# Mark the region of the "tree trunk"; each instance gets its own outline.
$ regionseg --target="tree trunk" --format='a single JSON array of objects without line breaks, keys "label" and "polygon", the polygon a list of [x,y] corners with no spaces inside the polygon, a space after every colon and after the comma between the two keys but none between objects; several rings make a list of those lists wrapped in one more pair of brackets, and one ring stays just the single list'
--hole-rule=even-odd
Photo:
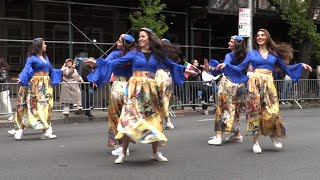
[{"label": "tree trunk", "polygon": [[[310,62],[312,50],[312,42],[309,38],[305,38],[305,39],[301,44],[299,49],[300,53],[298,59],[298,63],[303,63],[311,65],[310,64]],[[308,79],[309,77],[309,71],[304,70],[300,79]]]}]

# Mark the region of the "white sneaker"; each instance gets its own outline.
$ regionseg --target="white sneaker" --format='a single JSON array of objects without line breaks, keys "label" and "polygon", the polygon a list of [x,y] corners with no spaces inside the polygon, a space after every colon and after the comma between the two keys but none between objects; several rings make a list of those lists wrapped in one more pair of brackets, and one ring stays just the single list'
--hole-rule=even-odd
[{"label": "white sneaker", "polygon": [[22,138],[23,134],[23,129],[19,129],[18,132],[17,130],[14,136],[16,140],[20,140]]},{"label": "white sneaker", "polygon": [[8,134],[13,135],[15,135],[17,131],[14,129],[10,129],[12,130],[8,130]]},{"label": "white sneaker", "polygon": [[[112,155],[116,156],[120,156],[122,153],[123,148],[121,147],[120,147],[116,149],[111,152]],[[129,156],[129,148],[127,148],[126,155]]]},{"label": "white sneaker", "polygon": [[10,115],[8,119],[8,121],[13,121],[14,120],[14,116],[12,115]]},{"label": "white sneaker", "polygon": [[243,142],[243,137],[242,136],[238,137],[237,137],[234,135],[231,136],[226,138],[227,143],[228,142],[232,142],[239,143]]},{"label": "white sneaker", "polygon": [[282,143],[277,139],[279,138],[274,137],[270,137],[272,142],[273,142],[273,145],[274,143],[275,148],[280,149],[282,148]]},{"label": "white sneaker", "polygon": [[257,154],[261,154],[262,153],[262,149],[260,148],[259,143],[255,143],[253,146],[253,152]]},{"label": "white sneaker", "polygon": [[209,111],[207,110],[203,110],[202,114],[203,112],[203,115],[209,115]]},{"label": "white sneaker", "polygon": [[46,133],[52,134],[53,132],[52,126],[50,124],[50,126],[46,131]]},{"label": "white sneaker", "polygon": [[174,125],[170,122],[168,123],[166,123],[167,130],[168,129],[174,129]]},{"label": "white sneaker", "polygon": [[55,139],[57,136],[53,134],[52,133],[52,128],[50,129],[49,127],[44,134],[43,132],[41,135],[41,139]]},{"label": "white sneaker", "polygon": [[161,152],[156,152],[156,153],[151,155],[151,158],[158,161],[162,162],[166,162],[169,160],[167,158],[163,156]]},{"label": "white sneaker", "polygon": [[115,164],[120,164],[124,163],[127,159],[127,156],[123,154],[122,154],[115,160]]},{"label": "white sneaker", "polygon": [[215,136],[214,138],[208,141],[208,144],[213,145],[217,145],[218,146],[222,145],[222,138],[218,138]]}]

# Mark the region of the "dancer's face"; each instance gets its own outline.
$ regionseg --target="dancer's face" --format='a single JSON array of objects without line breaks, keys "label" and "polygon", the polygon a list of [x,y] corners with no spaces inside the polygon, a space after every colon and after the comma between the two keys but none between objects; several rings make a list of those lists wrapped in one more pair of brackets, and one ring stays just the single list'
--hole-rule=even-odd
[{"label": "dancer's face", "polygon": [[265,33],[262,31],[258,31],[257,34],[256,40],[258,45],[266,45],[267,41],[267,37]]},{"label": "dancer's face", "polygon": [[235,43],[234,36],[232,36],[229,41],[228,45],[228,49],[229,49],[233,51],[235,48]]},{"label": "dancer's face", "polygon": [[47,46],[43,40],[42,47],[41,48],[42,52],[46,52],[46,48]]},{"label": "dancer's face", "polygon": [[149,48],[149,39],[148,34],[144,31],[140,31],[139,36],[139,45],[143,48]]},{"label": "dancer's face", "polygon": [[117,49],[123,49],[124,47],[122,36],[123,35],[121,35],[116,43],[117,47]]}]

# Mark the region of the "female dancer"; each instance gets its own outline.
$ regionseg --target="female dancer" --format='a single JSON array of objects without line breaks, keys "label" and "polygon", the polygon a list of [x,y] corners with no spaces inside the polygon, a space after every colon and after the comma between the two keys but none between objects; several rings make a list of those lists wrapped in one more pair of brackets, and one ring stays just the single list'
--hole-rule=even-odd
[{"label": "female dancer", "polygon": [[[173,85],[171,76],[170,71],[167,66],[163,63],[161,63],[158,65],[158,69],[155,75],[155,80],[157,83],[157,85],[160,89],[159,96],[161,97],[158,99],[162,100],[163,106],[164,118],[166,122],[166,128],[170,129],[174,129],[174,126],[171,121],[169,113],[170,109],[170,104],[171,96],[173,93]],[[169,40],[164,38],[165,39],[161,39],[163,43],[171,44]],[[174,60],[179,56],[173,57],[169,57],[173,55],[168,54],[167,56],[171,59]]]},{"label": "female dancer", "polygon": [[[124,56],[109,62],[107,65],[106,70],[109,74],[105,77],[110,80],[111,73],[115,66],[116,65],[124,64],[130,62],[132,63],[133,76],[129,79],[125,94],[124,105],[121,114],[118,126],[118,133],[115,139],[122,139],[122,153],[115,161],[117,164],[126,162],[127,156],[127,149],[130,141],[152,144],[153,153],[151,157],[158,161],[167,161],[167,158],[162,155],[162,153],[158,152],[158,146],[165,146],[168,140],[162,131],[162,110],[159,98],[159,93],[154,78],[159,62],[163,62],[170,70],[173,80],[177,85],[181,85],[184,81],[184,77],[185,67],[177,64],[167,58],[164,51],[169,45],[162,43],[160,39],[149,28],[142,28],[139,34],[139,49],[131,51]],[[96,81],[97,77],[92,74],[89,79],[94,82]]]},{"label": "female dancer", "polygon": [[[116,149],[112,151],[112,155],[118,156],[121,155],[122,151],[121,143],[121,139],[118,140],[114,138],[118,132],[117,129],[119,118],[121,114],[121,110],[124,103],[124,95],[125,89],[127,85],[128,80],[132,75],[132,67],[130,63],[128,64],[120,65],[114,68],[113,71],[115,78],[114,82],[112,84],[109,95],[108,118],[108,146]],[[96,61],[97,67],[94,73],[97,78],[100,78],[96,81],[99,88],[103,82],[108,83],[105,78],[106,76],[104,66],[108,62],[125,55],[131,50],[135,49],[135,39],[130,35],[126,34],[122,34],[116,43],[117,47],[117,50],[113,51],[108,55],[106,59],[99,59]],[[126,153],[129,154],[129,148]]]},{"label": "female dancer", "polygon": [[[53,69],[46,54],[46,44],[42,38],[35,38],[29,48],[28,57],[24,68],[20,74],[18,79],[18,83],[22,86],[28,86],[28,90],[26,99],[27,107],[28,122],[29,126],[35,129],[42,129],[41,139],[52,139],[57,137],[52,134],[52,129],[50,125],[53,102],[53,92],[52,85],[56,85],[61,81],[62,75],[62,70],[64,70],[64,67],[60,69]],[[14,137],[18,140],[21,139],[25,125],[19,121],[16,121],[19,128]],[[34,74],[29,82],[31,69]]]},{"label": "female dancer", "polygon": [[286,65],[283,60],[290,60],[293,56],[293,50],[288,44],[275,44],[268,31],[264,29],[260,29],[256,34],[255,39],[255,49],[248,52],[248,53],[244,61],[240,64],[236,66],[229,64],[222,63],[217,66],[217,69],[223,69],[223,71],[234,83],[240,83],[248,80],[246,75],[244,78],[239,78],[235,73],[244,71],[249,65],[251,62],[254,72],[249,78],[248,85],[248,93],[246,105],[246,125],[247,135],[253,136],[253,153],[261,153],[262,151],[257,140],[259,135],[269,136],[275,147],[278,149],[282,149],[282,144],[278,139],[286,136],[285,128],[283,127],[279,111],[279,104],[277,92],[273,80],[272,73],[275,65],[281,69],[289,75],[293,81],[298,81],[303,68],[311,71],[312,69],[309,65],[302,63],[290,66]]},{"label": "female dancer", "polygon": [[[218,91],[218,100],[216,112],[215,125],[215,132],[216,134],[213,139],[209,140],[207,144],[216,145],[222,145],[222,139],[221,137],[222,133],[233,133],[235,134],[225,139],[226,141],[235,142],[242,142],[243,138],[240,133],[240,113],[245,101],[244,88],[244,84],[237,84],[232,82],[229,78],[224,75],[219,82]],[[247,53],[246,46],[244,40],[241,36],[232,36],[228,44],[228,48],[233,52],[226,54],[224,62],[226,64],[237,65],[241,63],[244,59]]]}]

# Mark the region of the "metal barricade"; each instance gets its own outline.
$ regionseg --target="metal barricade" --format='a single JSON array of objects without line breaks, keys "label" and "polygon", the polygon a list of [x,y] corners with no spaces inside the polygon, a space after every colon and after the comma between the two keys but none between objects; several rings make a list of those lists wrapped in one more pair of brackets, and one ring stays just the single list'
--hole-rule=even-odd
[{"label": "metal barricade", "polygon": [[174,86],[174,101],[172,107],[183,107],[190,106],[188,107],[195,106],[201,106],[204,104],[206,104],[210,106],[215,106],[215,104],[217,97],[217,83],[214,81],[205,82],[203,81],[187,81],[181,86]]},{"label": "metal barricade", "polygon": [[[66,104],[68,107],[68,111],[75,111],[80,110],[76,107],[82,107],[81,110],[97,109],[102,110],[106,110],[108,106],[109,85],[105,84],[102,88],[94,88],[89,82],[79,83],[67,82],[63,82],[58,85],[53,87],[53,111],[63,111]],[[17,83],[0,83],[0,115],[9,115],[14,113],[16,108],[16,104],[18,96],[19,86]],[[72,100],[72,103],[66,101],[66,100],[62,101],[60,99],[63,88],[67,88],[70,90],[65,92],[65,96],[73,98],[77,95],[74,95],[80,92],[80,103],[76,103],[77,106],[74,106],[75,103]]]},{"label": "metal barricade", "polygon": [[[197,81],[187,81],[181,86],[174,86],[172,109],[179,107],[197,107],[205,105],[216,107],[218,93],[216,81],[209,82]],[[70,88],[79,87],[81,94],[81,105],[84,111],[85,110],[93,109],[106,110],[108,106],[108,101],[110,88],[109,84],[104,84],[102,88],[94,88],[91,83],[86,82],[84,83],[61,83],[58,85],[53,87],[53,96],[54,100],[53,111],[62,112],[66,104],[69,104],[69,111],[77,111],[78,109],[73,107],[72,103],[65,102],[61,101],[60,97],[63,90],[61,89],[66,85],[71,85]],[[297,83],[286,80],[276,80],[275,83],[280,103],[282,101],[289,101],[293,102],[292,107],[297,104],[301,109],[302,107],[298,101],[305,100],[320,100],[320,80],[312,79],[302,79]],[[17,83],[0,83],[0,115],[12,115],[15,111],[18,94],[19,86]],[[67,96],[73,97],[77,90],[72,89]],[[175,116],[174,112],[171,110],[171,116]]]}]

